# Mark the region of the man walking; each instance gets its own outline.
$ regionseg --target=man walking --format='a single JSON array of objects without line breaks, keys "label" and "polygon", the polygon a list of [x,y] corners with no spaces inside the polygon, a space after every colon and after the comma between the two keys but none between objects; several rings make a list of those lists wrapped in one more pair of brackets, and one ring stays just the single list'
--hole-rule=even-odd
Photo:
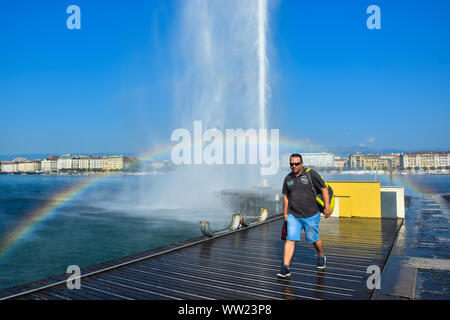
[{"label": "man walking", "polygon": [[287,234],[284,249],[283,265],[280,272],[277,275],[282,278],[286,278],[292,276],[289,267],[294,251],[296,241],[300,241],[300,235],[303,228],[305,235],[306,241],[313,244],[318,255],[317,260],[317,269],[324,269],[326,266],[326,258],[323,253],[323,245],[322,241],[319,237],[319,231],[320,213],[315,197],[321,191],[325,205],[325,208],[323,212],[326,219],[332,214],[329,205],[329,194],[323,180],[318,173],[311,169],[307,172],[303,166],[302,155],[293,153],[290,157],[290,165],[292,172],[287,175],[284,181],[282,192],[284,196],[283,202],[284,218],[287,223]]}]

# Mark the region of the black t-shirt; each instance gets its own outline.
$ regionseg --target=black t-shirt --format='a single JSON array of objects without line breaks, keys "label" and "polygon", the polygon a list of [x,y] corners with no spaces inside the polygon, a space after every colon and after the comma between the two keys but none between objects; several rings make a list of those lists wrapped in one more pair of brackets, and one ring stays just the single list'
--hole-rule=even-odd
[{"label": "black t-shirt", "polygon": [[303,168],[302,172],[297,178],[292,172],[286,176],[283,185],[282,193],[288,196],[289,204],[288,211],[297,217],[302,218],[310,217],[318,213],[319,209],[316,201],[314,192],[312,188],[311,181],[314,186],[317,195],[321,194],[321,189],[325,187],[325,183],[318,173],[312,169],[309,171],[311,182],[309,180],[306,172],[307,168]]}]

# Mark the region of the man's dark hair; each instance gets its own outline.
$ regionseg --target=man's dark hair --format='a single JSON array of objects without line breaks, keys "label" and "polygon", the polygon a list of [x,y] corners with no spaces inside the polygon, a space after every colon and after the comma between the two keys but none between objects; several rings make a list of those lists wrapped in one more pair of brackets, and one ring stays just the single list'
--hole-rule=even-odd
[{"label": "man's dark hair", "polygon": [[292,154],[291,154],[290,158],[294,157],[298,157],[302,160],[300,161],[303,162],[302,156],[300,154],[296,153]]}]

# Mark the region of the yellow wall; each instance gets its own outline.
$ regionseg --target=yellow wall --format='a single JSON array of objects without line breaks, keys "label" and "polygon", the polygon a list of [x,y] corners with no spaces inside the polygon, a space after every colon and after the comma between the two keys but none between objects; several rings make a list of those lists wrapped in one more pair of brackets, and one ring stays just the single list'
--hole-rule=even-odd
[{"label": "yellow wall", "polygon": [[343,181],[328,181],[334,191],[335,197],[339,197],[339,217],[372,217],[381,218],[381,203],[380,182]]}]

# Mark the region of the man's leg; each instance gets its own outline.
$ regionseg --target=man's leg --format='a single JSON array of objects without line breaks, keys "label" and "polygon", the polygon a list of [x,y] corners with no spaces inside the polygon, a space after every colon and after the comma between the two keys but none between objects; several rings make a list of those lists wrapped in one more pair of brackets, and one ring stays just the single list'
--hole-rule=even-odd
[{"label": "man's leg", "polygon": [[284,249],[284,254],[283,265],[280,272],[276,275],[279,277],[284,278],[288,278],[292,275],[291,274],[289,267],[294,251],[295,247],[295,241],[290,240],[286,240],[285,242]]},{"label": "man's leg", "polygon": [[306,240],[314,245],[318,256],[317,259],[317,269],[324,269],[326,266],[326,257],[324,256],[323,243],[319,236],[320,212],[314,216],[308,218],[302,219],[302,223],[304,224],[305,228]]},{"label": "man's leg", "polygon": [[313,243],[313,244],[318,255],[319,256],[323,256],[323,243],[321,239],[319,239],[319,240]]},{"label": "man's leg", "polygon": [[290,263],[294,253],[295,247],[295,242],[300,240],[300,236],[301,228],[300,224],[297,218],[291,214],[288,214],[287,223],[287,234],[284,247],[283,264],[281,270],[277,275],[282,278],[290,277],[291,274],[289,269]]},{"label": "man's leg", "polygon": [[317,268],[323,270],[321,269],[325,269],[326,265],[326,258],[323,253],[323,244],[321,239],[319,239],[319,240],[313,243],[318,255],[317,260]]},{"label": "man's leg", "polygon": [[289,266],[290,264],[291,259],[292,259],[295,248],[295,241],[287,240],[285,241],[284,252],[284,265]]},{"label": "man's leg", "polygon": [[320,212],[315,215],[311,217],[307,218],[304,218],[300,219],[301,223],[302,223],[304,228],[305,228],[305,235],[306,241],[313,244],[318,255],[319,256],[323,256],[323,243],[319,236],[320,213]]},{"label": "man's leg", "polygon": [[300,240],[300,235],[302,228],[300,223],[298,219],[293,215],[289,213],[287,220],[287,235],[284,247],[284,265],[289,266],[294,253],[295,247],[295,242]]}]

